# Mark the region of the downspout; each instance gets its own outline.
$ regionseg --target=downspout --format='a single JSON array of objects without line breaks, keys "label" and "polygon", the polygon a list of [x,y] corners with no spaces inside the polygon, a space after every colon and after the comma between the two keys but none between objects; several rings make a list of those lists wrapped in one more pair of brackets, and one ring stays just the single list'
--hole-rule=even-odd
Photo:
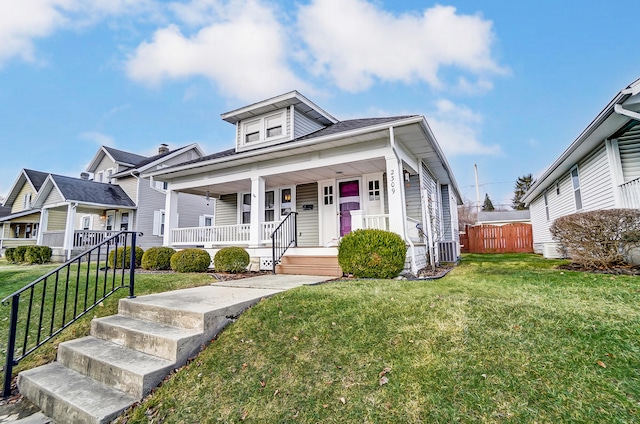
[{"label": "downspout", "polygon": [[[415,247],[409,236],[408,237],[409,232],[407,226],[406,212],[406,208],[403,208],[404,227],[405,231],[404,237],[406,242],[409,246],[411,253],[411,271],[415,276],[418,271],[415,259]],[[400,158],[396,148],[394,132],[394,127],[390,125],[389,129],[390,141],[391,148],[397,161],[401,164]],[[401,193],[401,200],[404,206],[405,202],[405,194],[404,179],[402,176],[398,176],[402,178],[403,186]]]},{"label": "downspout", "polygon": [[[139,199],[141,187],[140,186],[140,177],[134,175],[134,171],[130,171],[129,175],[133,177],[137,180],[136,193],[136,197],[135,202],[136,208],[135,213],[132,209],[132,213],[134,213],[135,220],[135,228],[131,228],[131,231],[138,231],[138,215]],[[153,177],[150,178],[150,184],[153,180]],[[133,220],[131,220],[133,224]]]}]

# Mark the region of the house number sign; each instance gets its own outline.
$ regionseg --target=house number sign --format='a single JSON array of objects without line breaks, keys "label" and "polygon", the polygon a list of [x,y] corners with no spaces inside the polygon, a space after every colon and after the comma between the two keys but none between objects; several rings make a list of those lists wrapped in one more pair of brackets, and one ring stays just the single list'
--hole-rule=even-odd
[{"label": "house number sign", "polygon": [[396,190],[396,174],[394,169],[393,169],[391,170],[390,171],[390,181],[391,193],[394,194],[395,194]]}]

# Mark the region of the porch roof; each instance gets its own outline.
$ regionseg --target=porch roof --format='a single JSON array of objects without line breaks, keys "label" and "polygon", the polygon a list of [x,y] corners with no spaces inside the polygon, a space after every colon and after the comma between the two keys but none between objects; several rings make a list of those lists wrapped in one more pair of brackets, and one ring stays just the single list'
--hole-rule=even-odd
[{"label": "porch roof", "polygon": [[[11,214],[11,213],[4,215],[2,215],[2,209],[4,208],[0,208],[0,222],[3,222],[10,221],[13,219],[19,218],[21,217],[30,215],[40,213],[40,209],[31,209],[18,212]],[[9,209],[9,213],[10,211],[9,207],[5,209]]]},{"label": "porch roof", "polygon": [[45,200],[52,190],[57,190],[60,194],[65,202],[76,202],[98,206],[135,208],[135,204],[124,191],[120,186],[81,179],[51,174],[46,180],[41,191],[37,196],[34,202],[34,206],[38,207],[42,207]]}]

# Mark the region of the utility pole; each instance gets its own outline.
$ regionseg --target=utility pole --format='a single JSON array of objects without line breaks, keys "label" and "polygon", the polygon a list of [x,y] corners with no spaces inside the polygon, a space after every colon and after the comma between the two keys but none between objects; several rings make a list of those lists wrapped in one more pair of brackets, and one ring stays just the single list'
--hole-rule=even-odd
[{"label": "utility pole", "polygon": [[478,177],[478,173],[477,164],[474,164],[475,176],[476,193],[477,213],[479,213],[480,209],[480,197],[479,192]]}]

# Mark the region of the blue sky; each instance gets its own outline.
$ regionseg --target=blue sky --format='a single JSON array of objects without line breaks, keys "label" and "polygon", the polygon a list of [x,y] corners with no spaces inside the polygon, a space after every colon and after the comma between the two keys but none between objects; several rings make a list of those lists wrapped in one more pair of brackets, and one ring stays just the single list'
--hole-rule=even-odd
[{"label": "blue sky", "polygon": [[412,114],[425,114],[453,169],[464,198],[475,200],[473,164],[478,164],[481,196],[488,192],[494,204],[509,206],[516,177],[529,173],[539,174],[572,142],[616,93],[640,76],[640,64],[635,37],[637,0],[534,1],[474,0],[445,2],[419,1],[313,0],[295,1],[241,0],[237,1],[81,0],[0,1],[0,196],[6,195],[22,167],[78,177],[102,144],[141,154],[153,154],[162,142],[174,148],[197,141],[207,154],[233,147],[233,126],[220,119],[220,114],[253,102],[296,89],[339,119]]}]

